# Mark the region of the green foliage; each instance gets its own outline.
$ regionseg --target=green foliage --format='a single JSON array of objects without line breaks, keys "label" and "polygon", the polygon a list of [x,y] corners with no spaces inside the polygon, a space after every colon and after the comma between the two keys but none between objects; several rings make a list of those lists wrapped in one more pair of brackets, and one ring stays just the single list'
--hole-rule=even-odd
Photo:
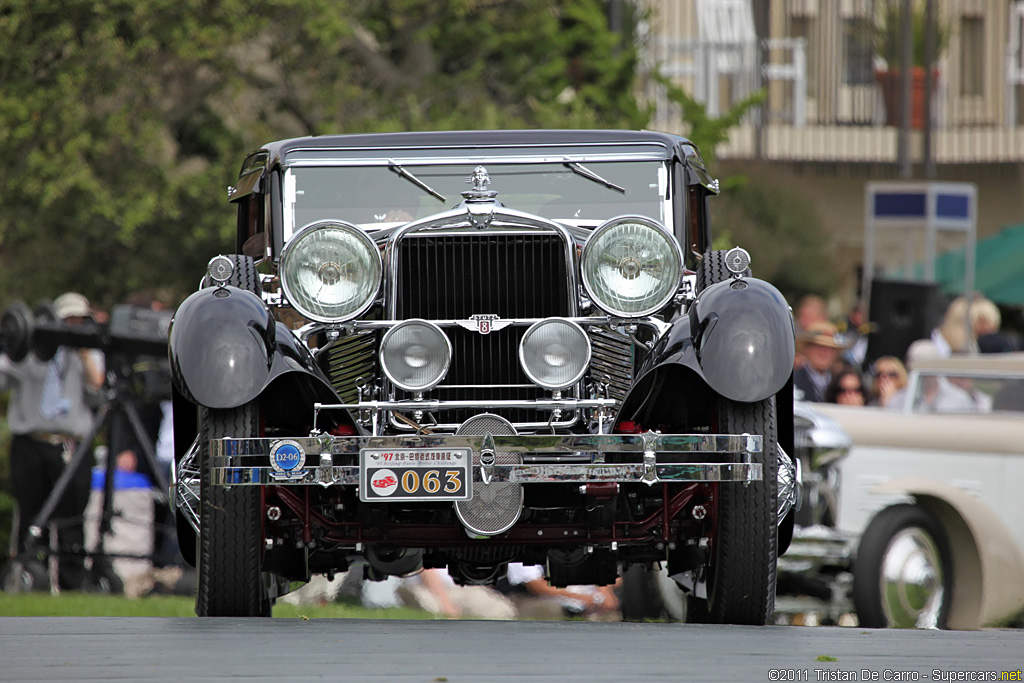
[{"label": "green foliage", "polygon": [[268,140],[310,134],[428,129],[557,127],[643,127],[649,116],[633,97],[637,56],[631,31],[641,17],[631,16],[622,35],[608,30],[604,0],[354,0],[341,4],[328,0],[174,0],[9,0],[0,13],[0,147],[6,151],[5,172],[0,175],[0,307],[17,298],[32,302],[75,288],[107,308],[135,290],[169,286],[179,299],[192,290],[210,255],[230,248],[235,214],[224,198],[245,154]]},{"label": "green foliage", "polygon": [[[807,293],[823,294],[833,291],[837,284],[835,270],[820,266],[828,262],[832,246],[831,240],[812,204],[789,187],[763,173],[731,177],[721,195],[710,202],[716,236],[715,248],[728,248],[735,245],[741,246],[751,254],[751,268],[755,275],[772,283],[792,302]],[[723,243],[717,239],[724,236]]]},{"label": "green foliage", "polygon": [[[790,188],[773,181],[768,177],[735,174],[721,179],[722,193],[710,202],[712,213],[713,248],[720,251],[739,245],[752,254],[752,272],[770,282],[792,300],[807,292],[831,292],[836,284],[834,273],[817,265],[827,260],[829,245],[826,232],[811,205]],[[657,81],[666,88],[668,98],[681,106],[690,129],[688,136],[700,149],[709,169],[715,164],[715,147],[727,140],[731,131],[751,109],[764,101],[767,91],[761,90],[739,101],[720,117],[709,116],[706,107],[668,79],[658,74]]]},{"label": "green foliage", "polygon": [[736,127],[750,110],[764,102],[767,96],[767,91],[762,89],[751,94],[732,105],[728,111],[717,117],[710,117],[705,106],[693,98],[686,90],[660,74],[655,74],[655,80],[665,88],[668,99],[682,107],[683,117],[689,128],[687,137],[696,144],[710,169],[715,159],[715,150],[719,144],[728,140],[730,130]]},{"label": "green foliage", "polygon": [[[876,55],[885,60],[889,68],[894,69],[899,68],[904,43],[903,16],[904,0],[885,0],[878,5],[875,21],[870,27],[868,37]],[[925,4],[923,0],[911,0],[911,21],[910,34],[912,38],[911,54],[912,66],[923,67],[925,63],[925,41],[926,35]],[[942,53],[948,45],[951,33],[950,26],[938,21],[937,8],[935,12],[935,45],[936,57]]]}]

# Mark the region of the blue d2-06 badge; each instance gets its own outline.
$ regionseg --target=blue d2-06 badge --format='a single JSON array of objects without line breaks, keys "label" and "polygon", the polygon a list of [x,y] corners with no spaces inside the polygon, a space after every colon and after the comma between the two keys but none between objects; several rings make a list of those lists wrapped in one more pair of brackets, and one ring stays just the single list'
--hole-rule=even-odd
[{"label": "blue d2-06 badge", "polygon": [[274,470],[273,475],[279,477],[289,477],[302,476],[305,462],[305,453],[301,445],[293,440],[283,440],[275,443],[270,450],[270,463]]}]

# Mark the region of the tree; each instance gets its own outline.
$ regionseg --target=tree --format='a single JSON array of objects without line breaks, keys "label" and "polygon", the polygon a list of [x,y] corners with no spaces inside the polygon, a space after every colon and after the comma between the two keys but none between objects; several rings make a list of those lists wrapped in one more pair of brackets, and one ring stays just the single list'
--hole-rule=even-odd
[{"label": "tree", "polygon": [[[835,271],[820,266],[827,261],[830,247],[829,238],[811,204],[790,188],[779,184],[767,175],[744,172],[730,175],[722,179],[723,193],[711,202],[716,249],[726,249],[739,244],[752,254],[752,268],[757,276],[773,283],[792,302],[807,293],[828,294],[836,285]],[[730,132],[751,109],[764,101],[764,90],[753,93],[735,104],[721,116],[713,117],[707,114],[706,107],[665,77],[658,75],[655,79],[667,89],[668,98],[680,106],[689,128],[688,136],[701,150],[709,169],[713,171],[716,147],[727,140]]]},{"label": "tree", "polygon": [[136,289],[171,285],[181,297],[193,289],[209,256],[230,247],[234,213],[224,197],[245,154],[267,140],[310,134],[443,128],[642,127],[649,118],[633,97],[636,56],[631,35],[609,32],[603,0],[347,0],[221,0],[215,4],[198,0],[9,0],[0,13],[0,146],[8,153],[0,180],[0,306],[18,298],[32,301],[74,288],[107,307]]}]

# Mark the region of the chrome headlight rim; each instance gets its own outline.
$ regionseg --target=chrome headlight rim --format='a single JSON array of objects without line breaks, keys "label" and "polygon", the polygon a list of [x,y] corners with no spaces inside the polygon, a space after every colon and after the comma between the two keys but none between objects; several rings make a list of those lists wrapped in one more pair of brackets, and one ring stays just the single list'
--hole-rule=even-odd
[{"label": "chrome headlight rim", "polygon": [[[644,216],[634,215],[624,215],[613,218],[598,226],[588,238],[581,253],[580,264],[581,280],[588,295],[593,303],[610,315],[626,319],[639,319],[657,312],[669,303],[678,292],[684,271],[683,266],[684,258],[682,249],[673,234],[664,226],[656,220]],[[670,265],[672,276],[668,281],[671,285],[661,297],[643,309],[635,311],[627,311],[604,302],[598,294],[598,289],[590,280],[587,266],[589,259],[593,258],[596,245],[603,234],[625,223],[639,224],[655,231],[664,239],[673,257],[673,261]]]},{"label": "chrome headlight rim", "polygon": [[[520,341],[518,351],[520,366],[529,380],[537,386],[550,391],[559,391],[569,388],[582,380],[590,366],[592,358],[592,346],[589,336],[581,325],[570,319],[559,317],[551,317],[533,323],[526,331]],[[578,332],[584,344],[586,351],[580,370],[574,375],[572,380],[558,385],[542,381],[534,375],[527,364],[524,351],[527,341],[537,328],[553,324],[565,324]]]},{"label": "chrome headlight rim", "polygon": [[[373,304],[379,294],[383,279],[383,262],[379,248],[372,238],[356,225],[340,220],[329,219],[315,221],[304,226],[295,234],[282,251],[279,268],[281,288],[288,303],[297,311],[310,320],[322,323],[337,323],[349,321],[365,313]],[[372,254],[371,262],[376,273],[370,277],[376,283],[360,305],[344,315],[336,316],[325,316],[310,309],[302,303],[302,299],[295,296],[289,281],[288,265],[291,256],[303,242],[315,233],[326,229],[339,229],[354,236],[366,248],[367,254]]]},{"label": "chrome headlight rim", "polygon": [[[453,348],[450,338],[439,326],[427,320],[419,318],[409,318],[393,326],[384,334],[379,347],[379,356],[381,369],[392,384],[402,390],[414,393],[423,393],[429,391],[435,387],[446,377],[451,365],[453,353]],[[420,387],[414,387],[397,379],[389,368],[384,359],[384,353],[389,341],[398,330],[414,324],[421,325],[437,332],[440,337],[444,342],[444,347],[446,351],[446,357],[441,369],[435,380]]]}]

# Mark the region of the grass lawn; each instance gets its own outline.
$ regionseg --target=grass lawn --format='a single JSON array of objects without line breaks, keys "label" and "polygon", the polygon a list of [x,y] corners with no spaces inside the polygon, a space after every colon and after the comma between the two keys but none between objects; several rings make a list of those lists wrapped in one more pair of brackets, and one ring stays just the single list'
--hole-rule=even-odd
[{"label": "grass lawn", "polygon": [[[194,599],[190,597],[174,596],[150,596],[134,599],[118,595],[66,592],[56,596],[41,592],[13,594],[0,593],[0,617],[17,616],[134,616],[157,617],[194,617]],[[342,618],[377,619],[429,619],[433,617],[429,613],[409,608],[373,609],[342,603],[330,603],[323,605],[306,605],[298,606],[279,600],[273,610],[275,618],[335,619]]]}]

